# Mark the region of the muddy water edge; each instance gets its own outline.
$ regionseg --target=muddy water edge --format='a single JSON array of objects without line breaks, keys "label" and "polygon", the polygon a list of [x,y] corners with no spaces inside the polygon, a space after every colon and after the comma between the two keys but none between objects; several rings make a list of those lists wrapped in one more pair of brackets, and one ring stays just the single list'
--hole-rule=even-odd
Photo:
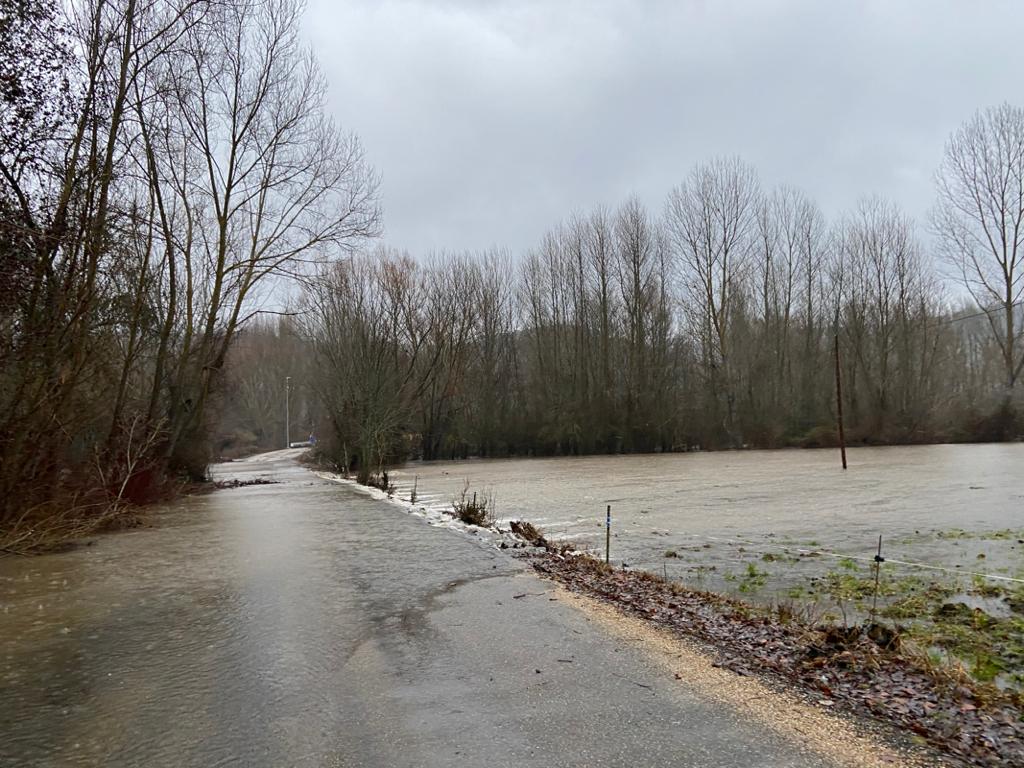
[{"label": "muddy water edge", "polygon": [[[647,570],[691,587],[729,594],[763,605],[790,603],[813,618],[849,624],[871,616],[909,629],[938,660],[963,663],[978,680],[1018,689],[1024,684],[1024,443],[862,448],[849,450],[849,470],[842,471],[835,450],[792,450],[410,463],[391,472],[399,497],[416,492],[419,503],[444,509],[465,491],[488,497],[499,522],[523,518],[542,528],[547,537],[604,556],[606,508],[612,508],[611,562]],[[885,562],[874,580],[879,537]]]}]

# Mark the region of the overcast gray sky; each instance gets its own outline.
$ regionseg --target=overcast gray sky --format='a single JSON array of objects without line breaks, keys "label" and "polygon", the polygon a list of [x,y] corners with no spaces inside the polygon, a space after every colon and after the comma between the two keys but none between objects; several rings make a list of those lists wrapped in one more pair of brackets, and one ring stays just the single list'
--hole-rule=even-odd
[{"label": "overcast gray sky", "polygon": [[306,19],[309,34],[329,80],[331,109],[340,122],[361,136],[371,162],[381,172],[387,243],[421,254],[434,250],[473,250],[499,245],[521,253],[573,210],[617,204],[634,192],[659,212],[667,193],[700,161],[721,154],[738,154],[757,168],[766,187],[785,182],[805,189],[833,217],[865,194],[879,193],[896,201],[921,222],[932,202],[932,176],[948,133],[980,107],[1005,101],[1024,102],[1019,83],[1024,67],[1024,2],[921,1],[740,0],[311,0]]}]

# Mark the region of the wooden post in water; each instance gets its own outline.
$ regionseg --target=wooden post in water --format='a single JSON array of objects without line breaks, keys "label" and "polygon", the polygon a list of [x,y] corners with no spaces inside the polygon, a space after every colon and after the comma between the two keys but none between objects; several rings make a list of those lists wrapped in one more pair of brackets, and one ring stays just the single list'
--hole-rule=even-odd
[{"label": "wooden post in water", "polygon": [[606,511],[606,564],[610,564],[610,536],[611,514],[611,505],[609,504]]},{"label": "wooden post in water", "polygon": [[847,465],[843,413],[839,338],[838,327],[834,335],[835,378],[836,382],[836,390],[838,435],[841,454],[842,468],[846,471]]}]

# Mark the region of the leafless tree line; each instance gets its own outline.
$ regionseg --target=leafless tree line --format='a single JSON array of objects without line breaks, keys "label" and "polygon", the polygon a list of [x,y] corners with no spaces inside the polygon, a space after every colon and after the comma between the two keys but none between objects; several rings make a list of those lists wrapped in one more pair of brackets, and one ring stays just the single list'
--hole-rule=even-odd
[{"label": "leafless tree line", "polygon": [[[866,442],[1003,439],[1017,435],[1022,360],[1020,224],[1024,209],[1024,112],[1007,105],[981,113],[952,138],[938,176],[939,199],[932,224],[945,258],[926,253],[912,221],[890,202],[872,196],[832,223],[806,195],[788,187],[764,191],[753,168],[734,158],[700,164],[669,195],[663,209],[653,212],[632,197],[615,209],[572,215],[518,262],[504,252],[436,257],[420,263],[383,248],[333,264],[306,293],[302,329],[318,369],[313,378],[326,414],[322,430],[342,463],[359,467],[364,479],[390,458],[669,450],[705,447],[824,445],[835,441],[834,350],[838,339],[849,437]],[[961,299],[943,271],[951,264],[974,301]]]},{"label": "leafless tree line", "polygon": [[236,332],[259,312],[265,291],[282,277],[309,273],[310,267],[378,232],[377,182],[355,137],[339,130],[324,112],[324,80],[297,33],[302,4],[296,0],[89,0],[64,4],[0,0],[3,95],[0,197],[0,525],[6,531],[36,527],[56,506],[87,498],[98,509],[147,492],[166,472],[206,473],[209,402]]},{"label": "leafless tree line", "polygon": [[[267,448],[278,440],[285,375],[297,382],[296,427],[313,425],[341,462],[367,477],[386,461],[404,456],[666,450],[746,445],[823,444],[833,439],[832,349],[838,336],[852,438],[882,441],[1005,438],[1020,432],[1016,415],[1024,357],[1020,240],[1024,210],[1024,113],[1010,104],[980,112],[952,136],[937,175],[938,200],[930,223],[942,253],[926,253],[910,220],[889,202],[871,197],[833,223],[799,190],[763,190],[753,169],[736,159],[721,159],[696,167],[656,211],[635,200],[569,217],[520,260],[505,252],[437,255],[425,261],[364,243],[380,231],[376,180],[355,137],[338,129],[324,112],[324,79],[297,34],[300,0],[0,0],[0,547],[27,548],[55,527],[84,529],[109,519],[123,501],[152,497],[164,476],[203,474],[210,452],[214,409],[251,428],[247,443]],[[305,284],[298,317],[256,325],[269,294],[287,277]],[[958,303],[940,264],[951,268],[971,299]]]},{"label": "leafless tree line", "polygon": [[282,449],[290,441],[306,441],[314,431],[323,411],[319,399],[309,384],[315,381],[312,355],[296,324],[288,314],[271,318],[255,319],[238,332],[226,359],[222,383],[212,401],[215,418],[211,427],[212,448],[214,457],[232,459],[264,451]]}]

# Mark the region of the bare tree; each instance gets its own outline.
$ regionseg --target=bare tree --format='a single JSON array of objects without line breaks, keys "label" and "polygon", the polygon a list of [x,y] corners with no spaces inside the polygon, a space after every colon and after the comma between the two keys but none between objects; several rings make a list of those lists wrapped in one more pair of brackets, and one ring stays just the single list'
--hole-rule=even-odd
[{"label": "bare tree", "polygon": [[[878,198],[867,198],[830,233],[818,207],[800,192],[783,188],[763,198],[752,170],[737,161],[722,161],[699,167],[669,198],[665,222],[654,219],[637,199],[629,199],[612,214],[600,209],[588,217],[575,215],[549,231],[514,271],[504,256],[471,254],[398,268],[395,256],[384,253],[362,258],[328,278],[317,298],[350,325],[345,333],[310,327],[311,338],[338,351],[320,379],[328,389],[374,393],[359,402],[385,404],[382,410],[328,402],[338,435],[384,447],[355,449],[364,465],[417,453],[424,456],[521,451],[543,453],[668,450],[692,444],[819,445],[834,433],[832,355],[834,333],[843,345],[844,399],[855,440],[895,442],[994,434],[992,418],[971,407],[970,397],[992,379],[993,355],[979,348],[977,330],[952,331],[942,290],[915,236],[913,222],[892,204]],[[392,350],[373,365],[353,367],[367,355],[350,344],[376,325],[362,292],[389,297],[387,316],[407,318],[363,348]],[[951,413],[959,417],[954,432],[946,424]]]},{"label": "bare tree", "polygon": [[310,272],[309,265],[346,252],[379,230],[375,178],[355,137],[340,132],[324,112],[324,81],[298,34],[301,3],[288,0],[86,0],[62,5],[31,0],[0,5],[3,82],[0,161],[0,277],[15,290],[0,299],[0,526],[23,518],[26,507],[46,516],[65,494],[91,514],[135,496],[143,478],[181,469],[203,476],[208,455],[207,408],[236,332],[263,309],[260,302],[274,282]]},{"label": "bare tree", "polygon": [[623,309],[626,358],[625,375],[625,422],[628,447],[633,450],[645,448],[653,419],[650,382],[652,367],[650,348],[653,333],[652,322],[658,295],[657,271],[661,265],[659,255],[660,237],[648,213],[636,197],[626,201],[617,211],[614,222],[617,278],[617,285]]},{"label": "bare tree", "polygon": [[814,403],[815,378],[820,364],[817,354],[821,343],[822,323],[821,318],[822,264],[827,246],[824,218],[817,206],[798,190],[782,186],[762,199],[757,211],[757,234],[752,263],[752,309],[758,325],[750,355],[755,365],[750,377],[760,384],[747,389],[759,399],[749,407],[762,414],[762,422],[777,442],[788,425],[803,421],[807,424],[813,421]]},{"label": "bare tree", "polygon": [[354,465],[360,482],[366,482],[397,452],[401,436],[411,423],[420,388],[417,376],[422,345],[418,308],[422,296],[415,264],[405,255],[380,250],[372,255],[356,255],[323,268],[318,280],[310,282],[304,294],[303,330],[315,350],[318,372],[312,383],[326,407],[333,434],[335,456],[346,470]]},{"label": "bare tree", "polygon": [[[126,391],[139,377],[127,375],[138,357],[145,302],[139,299],[152,282],[145,264],[149,252],[148,201],[135,198],[128,154],[132,135],[132,100],[138,84],[203,14],[206,4],[190,0],[92,0],[67,5],[68,17],[30,13],[34,39],[50,36],[43,44],[22,46],[22,54],[34,60],[27,68],[43,78],[27,92],[42,113],[17,130],[28,145],[10,144],[0,163],[6,191],[17,201],[21,283],[11,346],[0,428],[4,470],[0,494],[11,509],[50,501],[63,492],[62,487],[93,485],[96,495],[108,490],[117,498],[124,479],[111,470],[96,478],[81,447],[91,445],[92,435],[112,435],[125,426],[132,443],[152,446],[152,426],[133,417],[114,425],[106,396],[115,391],[113,415],[119,421]],[[109,451],[108,461],[130,473],[140,464],[138,453],[127,463],[119,451]],[[109,369],[118,370],[121,378],[108,382]],[[35,99],[45,91],[53,103]]]},{"label": "bare tree", "polygon": [[892,204],[876,197],[862,200],[855,212],[842,221],[836,236],[837,252],[843,273],[840,300],[846,344],[851,415],[882,439],[892,439],[892,429],[904,436],[915,431],[934,403],[937,335],[934,320],[940,308],[935,283],[929,276],[910,220]]},{"label": "bare tree", "polygon": [[589,217],[587,230],[586,249],[590,278],[591,303],[594,304],[598,355],[596,359],[594,378],[600,382],[599,390],[600,394],[596,401],[599,415],[597,426],[600,441],[606,449],[612,448],[614,441],[613,435],[617,430],[617,416],[618,408],[614,362],[619,305],[613,293],[614,267],[614,236],[610,213],[603,208],[598,208]]},{"label": "bare tree", "polygon": [[468,350],[476,323],[473,301],[472,271],[466,257],[436,256],[429,268],[421,271],[423,303],[416,309],[420,311],[417,345],[422,351],[416,371],[416,397],[419,413],[421,454],[426,460],[440,458],[452,435],[457,415],[467,401],[462,390],[468,358]]},{"label": "bare tree", "polygon": [[748,277],[751,257],[753,231],[760,190],[756,172],[737,158],[715,160],[695,168],[687,181],[670,193],[666,209],[666,218],[675,249],[682,264],[688,299],[702,341],[705,375],[713,401],[721,395],[725,400],[724,428],[732,443],[740,442],[735,414],[736,394],[736,369],[731,353],[731,321],[744,295],[744,284]]},{"label": "bare tree", "polygon": [[958,129],[947,142],[944,159],[937,173],[938,202],[933,214],[933,222],[947,259],[974,300],[985,312],[994,338],[1002,356],[1007,397],[1018,381],[1024,366],[1022,297],[1024,293],[1024,120],[1024,109],[1007,103],[981,111]]},{"label": "bare tree", "polygon": [[474,308],[475,326],[471,345],[473,353],[469,354],[466,423],[462,430],[484,456],[510,452],[515,439],[514,413],[521,385],[517,366],[515,285],[508,278],[514,271],[510,254],[504,251],[490,251],[469,265],[472,303]]},{"label": "bare tree", "polygon": [[357,138],[340,133],[323,111],[325,83],[313,57],[298,37],[302,4],[296,0],[237,0],[213,9],[204,20],[188,30],[180,59],[166,69],[174,102],[172,115],[186,152],[197,158],[192,174],[173,183],[196,234],[182,254],[190,292],[182,349],[186,350],[169,404],[170,437],[166,448],[173,463],[195,473],[205,472],[204,462],[180,451],[192,432],[202,431],[204,410],[214,376],[220,369],[237,328],[253,313],[246,310],[258,287],[268,280],[301,272],[303,264],[349,248],[378,233],[377,178],[366,164]]}]

